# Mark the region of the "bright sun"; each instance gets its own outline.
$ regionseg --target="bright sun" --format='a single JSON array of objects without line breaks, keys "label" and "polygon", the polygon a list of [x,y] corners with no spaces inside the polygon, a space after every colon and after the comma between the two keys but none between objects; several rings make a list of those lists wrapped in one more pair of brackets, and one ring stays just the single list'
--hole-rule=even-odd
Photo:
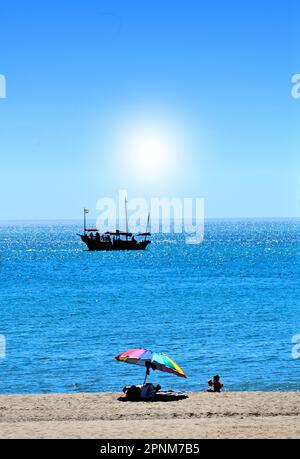
[{"label": "bright sun", "polygon": [[163,167],[167,160],[170,153],[170,144],[169,139],[160,132],[139,132],[133,140],[132,138],[132,159],[134,159],[140,167],[153,168],[159,168]]},{"label": "bright sun", "polygon": [[152,178],[165,175],[172,166],[172,164],[174,157],[174,142],[171,133],[166,129],[164,129],[158,126],[145,126],[130,130],[127,134],[127,152],[130,163],[130,167],[134,169],[135,175],[138,175],[142,178]]}]

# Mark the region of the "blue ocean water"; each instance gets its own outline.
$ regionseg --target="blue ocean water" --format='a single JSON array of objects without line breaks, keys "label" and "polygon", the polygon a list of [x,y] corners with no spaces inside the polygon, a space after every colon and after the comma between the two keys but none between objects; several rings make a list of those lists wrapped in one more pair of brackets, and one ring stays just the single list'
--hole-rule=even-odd
[{"label": "blue ocean water", "polygon": [[216,373],[220,374],[227,390],[300,390],[300,359],[292,359],[292,337],[300,333],[300,257],[300,220],[237,221],[206,221],[204,242],[199,245],[186,245],[182,235],[155,235],[146,252],[88,252],[76,234],[82,229],[80,223],[0,224],[0,306],[1,310],[0,333],[6,338],[6,358],[0,358],[0,393],[26,393],[104,391],[119,391],[123,385],[143,382],[144,368],[115,361],[113,357],[122,351],[136,347],[147,347],[165,352],[176,360],[188,375],[187,380],[157,371],[152,374],[150,381],[161,383],[162,389],[201,390],[206,388],[208,379]]}]

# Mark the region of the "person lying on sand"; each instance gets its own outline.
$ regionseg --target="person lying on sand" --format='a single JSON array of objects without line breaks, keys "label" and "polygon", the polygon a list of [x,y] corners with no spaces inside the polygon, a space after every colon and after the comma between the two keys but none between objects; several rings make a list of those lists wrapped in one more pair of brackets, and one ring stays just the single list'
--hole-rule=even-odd
[{"label": "person lying on sand", "polygon": [[208,385],[212,388],[208,389],[207,388],[207,392],[221,392],[221,388],[225,386],[224,385],[223,382],[220,381],[220,377],[219,375],[215,375],[213,378],[213,380],[209,380],[208,383]]},{"label": "person lying on sand", "polygon": [[160,385],[155,386],[151,383],[147,383],[143,385],[131,386],[126,386],[122,389],[125,394],[127,399],[132,400],[149,399],[154,398],[155,394],[161,389]]}]

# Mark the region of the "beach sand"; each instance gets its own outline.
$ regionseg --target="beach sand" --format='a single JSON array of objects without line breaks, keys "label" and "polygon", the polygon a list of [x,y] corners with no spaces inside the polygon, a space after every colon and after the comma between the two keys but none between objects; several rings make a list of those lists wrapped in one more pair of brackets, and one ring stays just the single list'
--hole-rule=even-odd
[{"label": "beach sand", "polygon": [[117,399],[124,394],[110,393],[50,394],[44,395],[0,395],[0,438],[149,438],[182,438],[186,439],[199,438],[300,438],[300,393],[291,393],[246,392],[213,394],[202,392],[191,392],[188,399],[168,402],[122,402]]}]

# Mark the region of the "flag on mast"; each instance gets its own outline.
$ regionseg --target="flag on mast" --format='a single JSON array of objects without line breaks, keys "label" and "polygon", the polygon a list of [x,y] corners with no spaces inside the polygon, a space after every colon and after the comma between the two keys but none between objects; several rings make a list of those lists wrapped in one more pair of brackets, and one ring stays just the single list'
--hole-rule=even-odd
[{"label": "flag on mast", "polygon": [[84,231],[85,234],[86,230],[86,214],[89,213],[89,209],[88,209],[84,207],[83,212],[84,210],[84,216],[83,214],[84,220],[84,225],[83,223],[84,229],[83,227]]}]

